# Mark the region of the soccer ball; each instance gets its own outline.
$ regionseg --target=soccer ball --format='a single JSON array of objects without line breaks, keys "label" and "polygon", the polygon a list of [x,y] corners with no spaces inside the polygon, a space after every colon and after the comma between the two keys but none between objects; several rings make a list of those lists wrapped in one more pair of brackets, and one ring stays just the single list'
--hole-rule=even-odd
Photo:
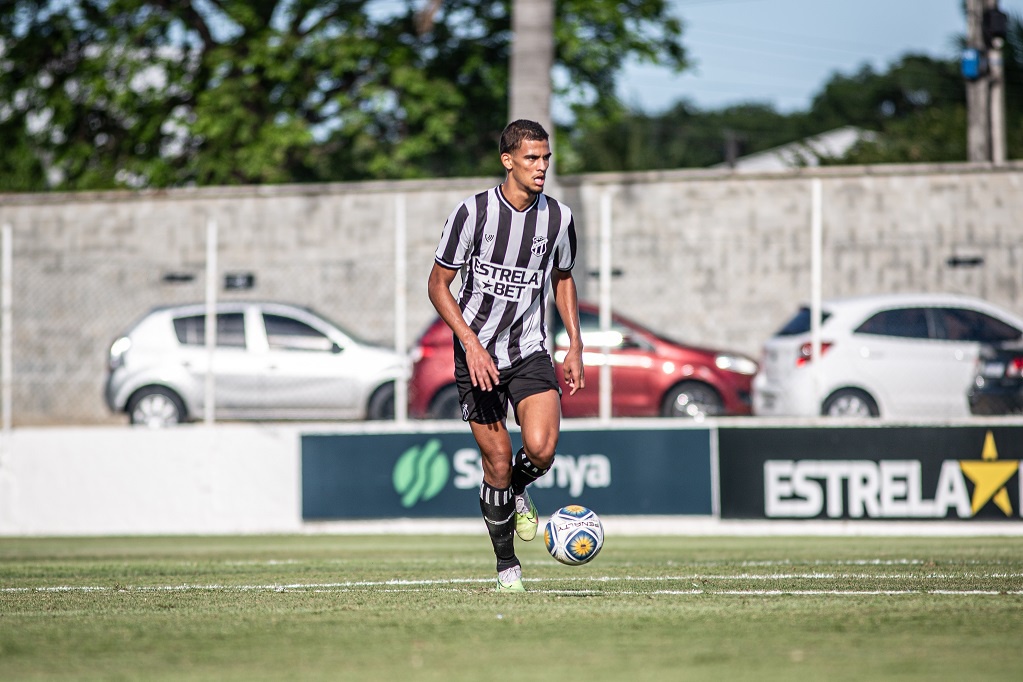
[{"label": "soccer ball", "polygon": [[582,565],[596,557],[602,547],[603,541],[603,528],[599,516],[590,509],[579,505],[568,505],[556,511],[547,522],[544,532],[545,547],[554,559],[566,565]]}]

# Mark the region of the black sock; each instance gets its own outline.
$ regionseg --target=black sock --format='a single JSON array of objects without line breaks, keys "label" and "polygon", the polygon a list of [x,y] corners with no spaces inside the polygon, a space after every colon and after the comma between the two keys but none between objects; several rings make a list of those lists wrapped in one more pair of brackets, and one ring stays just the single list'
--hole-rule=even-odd
[{"label": "black sock", "polygon": [[543,469],[537,467],[530,461],[523,448],[520,448],[513,459],[511,489],[513,494],[520,496],[527,486],[548,472],[550,467]]},{"label": "black sock", "polygon": [[514,502],[510,489],[506,488],[502,489],[492,487],[484,481],[480,488],[480,506],[492,543],[497,561],[497,571],[501,571],[520,564],[514,553]]}]

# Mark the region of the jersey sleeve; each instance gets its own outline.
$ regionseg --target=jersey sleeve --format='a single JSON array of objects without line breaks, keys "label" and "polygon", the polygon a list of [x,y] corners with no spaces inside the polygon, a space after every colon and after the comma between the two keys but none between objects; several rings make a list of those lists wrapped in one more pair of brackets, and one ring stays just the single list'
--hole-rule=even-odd
[{"label": "jersey sleeve", "polygon": [[445,223],[435,257],[436,262],[445,267],[452,269],[458,269],[465,263],[471,250],[473,233],[469,202],[464,201],[452,212]]},{"label": "jersey sleeve", "polygon": [[573,216],[569,214],[565,237],[561,240],[556,252],[555,257],[554,266],[561,271],[570,271],[574,266],[577,254],[577,239]]}]

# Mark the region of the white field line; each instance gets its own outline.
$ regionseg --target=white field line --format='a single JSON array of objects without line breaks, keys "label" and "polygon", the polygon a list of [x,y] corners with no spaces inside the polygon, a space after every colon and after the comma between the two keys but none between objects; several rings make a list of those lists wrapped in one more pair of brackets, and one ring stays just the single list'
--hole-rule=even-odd
[{"label": "white field line", "polygon": [[[783,567],[795,569],[802,567],[889,566],[917,566],[932,562],[918,559],[858,559],[856,560],[813,560],[795,561],[789,560],[735,561],[665,562],[666,566],[686,566],[698,568],[709,568],[717,566],[737,566],[745,568],[760,568]],[[273,566],[314,564],[319,566],[328,565],[344,565],[348,560],[339,559],[314,559],[237,560],[218,562],[184,561],[165,562],[169,565],[186,566],[190,567],[215,565],[234,566]],[[450,559],[420,559],[421,563],[443,564],[449,568],[458,564],[469,566],[477,564],[476,559],[465,559],[455,562]],[[996,559],[983,560],[957,560],[955,564],[967,566],[976,565],[997,566],[1008,562]]]},{"label": "white field line", "polygon": [[[646,592],[642,594],[795,595],[813,594],[826,595],[971,594],[1023,594],[1023,590],[866,590],[707,590],[699,588],[695,581],[738,581],[805,580],[938,580],[961,579],[1023,579],[1023,573],[943,574],[910,575],[906,574],[853,574],[821,573],[747,574],[731,575],[692,574],[688,575],[641,577],[591,577],[540,579],[524,579],[525,583],[549,581],[588,583],[690,582],[696,589],[690,590],[661,590]],[[65,586],[9,587],[0,588],[0,593],[132,592],[245,591],[349,591],[360,588],[379,588],[436,587],[492,583],[493,578],[456,578],[413,580],[400,579],[381,581],[350,581],[326,583],[305,583],[253,585],[195,584],[151,586]],[[576,594],[601,591],[585,590],[552,590],[539,592],[554,594],[561,592]],[[616,590],[614,594],[640,594],[637,592]]]}]

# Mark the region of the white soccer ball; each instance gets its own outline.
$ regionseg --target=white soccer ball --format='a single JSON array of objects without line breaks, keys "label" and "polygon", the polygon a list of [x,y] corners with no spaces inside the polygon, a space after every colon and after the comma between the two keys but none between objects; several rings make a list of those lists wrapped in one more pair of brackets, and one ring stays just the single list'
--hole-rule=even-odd
[{"label": "white soccer ball", "polygon": [[589,509],[580,505],[568,505],[556,511],[550,518],[545,526],[544,535],[545,546],[553,558],[566,565],[582,565],[596,557],[603,545],[603,528],[600,519],[596,513]]}]

